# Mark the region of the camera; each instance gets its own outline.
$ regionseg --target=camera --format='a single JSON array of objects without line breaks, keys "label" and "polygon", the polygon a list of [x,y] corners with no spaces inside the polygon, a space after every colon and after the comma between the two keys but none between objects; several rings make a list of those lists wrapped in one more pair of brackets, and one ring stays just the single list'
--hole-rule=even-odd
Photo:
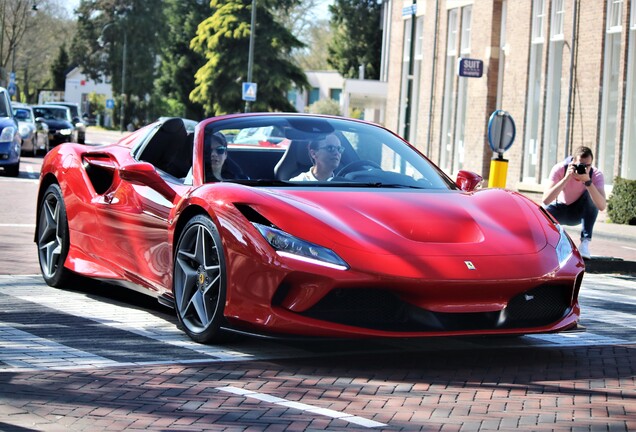
[{"label": "camera", "polygon": [[585,174],[586,172],[586,164],[580,163],[574,165],[577,174]]}]

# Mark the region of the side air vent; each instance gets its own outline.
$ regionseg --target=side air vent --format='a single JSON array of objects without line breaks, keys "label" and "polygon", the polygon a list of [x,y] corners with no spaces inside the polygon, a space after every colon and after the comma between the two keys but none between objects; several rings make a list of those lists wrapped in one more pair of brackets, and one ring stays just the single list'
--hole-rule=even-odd
[{"label": "side air vent", "polygon": [[275,226],[272,223],[259,213],[250,206],[245,204],[235,204],[235,207],[245,216],[247,220],[254,223],[258,223],[267,226]]},{"label": "side air vent", "polygon": [[92,186],[97,194],[104,194],[111,186],[113,182],[114,174],[116,168],[113,162],[107,155],[95,154],[85,155],[83,159],[84,167]]}]

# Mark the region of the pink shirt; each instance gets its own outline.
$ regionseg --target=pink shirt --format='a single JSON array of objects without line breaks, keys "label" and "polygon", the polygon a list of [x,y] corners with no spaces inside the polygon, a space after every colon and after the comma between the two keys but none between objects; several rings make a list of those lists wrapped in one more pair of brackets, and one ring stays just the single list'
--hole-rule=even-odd
[{"label": "pink shirt", "polygon": [[[583,182],[572,179],[567,183],[565,187],[560,193],[557,198],[557,202],[569,205],[578,200],[586,190],[586,188]],[[565,176],[566,168],[565,163],[554,165],[550,173],[549,178],[553,184],[561,180]],[[592,174],[591,179],[593,183],[600,192],[604,191],[604,177],[602,172],[595,167],[592,167]]]}]

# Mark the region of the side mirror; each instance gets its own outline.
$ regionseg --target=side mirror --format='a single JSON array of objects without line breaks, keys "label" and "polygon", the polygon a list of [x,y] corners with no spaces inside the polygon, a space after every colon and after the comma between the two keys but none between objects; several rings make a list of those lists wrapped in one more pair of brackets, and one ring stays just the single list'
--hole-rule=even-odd
[{"label": "side mirror", "polygon": [[151,188],[159,193],[171,202],[177,194],[161,177],[157,172],[155,168],[152,164],[145,162],[139,162],[120,167],[119,172],[119,177],[123,180],[135,185],[146,186]]},{"label": "side mirror", "polygon": [[456,184],[461,190],[468,192],[475,190],[480,184],[483,180],[482,176],[476,173],[469,171],[464,170],[460,170],[457,175]]},{"label": "side mirror", "polygon": [[42,117],[36,117],[35,120],[36,123],[42,123],[44,122],[44,118]]}]

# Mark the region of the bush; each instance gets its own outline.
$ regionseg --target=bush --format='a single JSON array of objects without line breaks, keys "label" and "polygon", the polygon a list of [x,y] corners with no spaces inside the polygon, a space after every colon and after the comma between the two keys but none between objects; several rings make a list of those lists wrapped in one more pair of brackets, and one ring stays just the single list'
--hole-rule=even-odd
[{"label": "bush", "polygon": [[336,115],[336,116],[340,115],[340,108],[339,103],[332,99],[320,99],[307,107],[307,112],[315,114],[321,114]]},{"label": "bush", "polygon": [[607,211],[610,218],[613,223],[622,224],[636,225],[636,180],[631,180],[615,177],[612,193],[608,200]]}]

